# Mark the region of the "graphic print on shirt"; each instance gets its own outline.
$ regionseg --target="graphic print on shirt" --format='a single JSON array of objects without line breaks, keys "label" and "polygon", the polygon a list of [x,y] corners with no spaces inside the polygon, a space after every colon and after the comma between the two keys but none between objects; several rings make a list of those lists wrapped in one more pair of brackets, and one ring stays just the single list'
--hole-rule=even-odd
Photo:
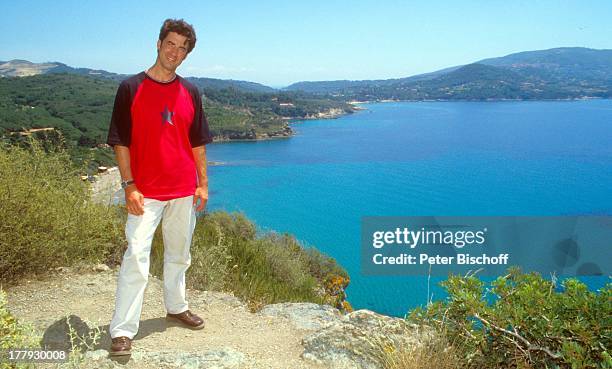
[{"label": "graphic print on shirt", "polygon": [[163,127],[164,123],[169,123],[170,125],[174,125],[174,123],[172,121],[172,117],[174,114],[174,112],[170,111],[169,111],[167,106],[165,106],[163,112],[161,112],[162,118],[162,125]]}]

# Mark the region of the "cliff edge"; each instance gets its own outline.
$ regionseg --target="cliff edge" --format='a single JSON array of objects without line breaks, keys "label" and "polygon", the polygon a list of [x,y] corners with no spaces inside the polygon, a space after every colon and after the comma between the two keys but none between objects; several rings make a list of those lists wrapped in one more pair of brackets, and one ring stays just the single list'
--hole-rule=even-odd
[{"label": "cliff edge", "polygon": [[[230,294],[226,293],[188,289],[187,293],[190,309],[204,318],[207,327],[200,331],[193,331],[166,322],[163,301],[163,281],[150,275],[146,292],[139,332],[134,341],[131,358],[122,362],[111,360],[108,356],[110,341],[108,325],[112,316],[118,270],[99,265],[91,268],[60,268],[50,279],[26,281],[7,290],[9,310],[19,319],[32,324],[42,337],[42,345],[51,348],[71,348],[66,319],[78,335],[84,337],[98,330],[100,339],[83,356],[82,367],[93,368],[290,368],[365,368],[369,369],[382,368],[379,358],[383,348],[390,343],[396,346],[417,345],[422,332],[402,319],[383,316],[367,310],[360,310],[344,315],[332,306],[309,303],[283,303],[267,305],[255,313],[250,312],[246,304]],[[44,364],[50,367],[57,364]]]}]

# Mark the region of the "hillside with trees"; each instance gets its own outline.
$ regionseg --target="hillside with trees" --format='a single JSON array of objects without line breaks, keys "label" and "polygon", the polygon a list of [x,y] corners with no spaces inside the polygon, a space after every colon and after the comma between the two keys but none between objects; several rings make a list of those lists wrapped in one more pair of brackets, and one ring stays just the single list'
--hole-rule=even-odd
[{"label": "hillside with trees", "polygon": [[[0,133],[7,142],[18,142],[31,135],[46,137],[51,144],[61,141],[70,149],[77,161],[92,161],[94,165],[112,165],[114,160],[112,151],[104,145],[118,83],[116,79],[79,74],[47,73],[24,77],[0,77]],[[313,113],[339,108],[348,113],[353,112],[349,104],[322,98],[314,98],[303,93],[283,92],[258,92],[238,89],[232,85],[215,84],[222,89],[210,87],[208,79],[195,79],[194,82],[203,94],[203,104],[214,140],[259,139],[290,136],[292,132],[287,119],[299,119]],[[243,84],[249,88],[254,89],[253,85]]]},{"label": "hillside with trees", "polygon": [[525,100],[575,99],[586,98],[612,98],[612,50],[597,50],[585,48],[557,48],[547,50],[531,51],[512,54],[499,58],[485,59],[468,65],[452,67],[430,73],[405,78],[380,80],[300,82],[287,87],[287,91],[301,91],[345,101],[352,100],[362,100],[373,101],[389,99],[396,100],[498,100],[506,99]]}]

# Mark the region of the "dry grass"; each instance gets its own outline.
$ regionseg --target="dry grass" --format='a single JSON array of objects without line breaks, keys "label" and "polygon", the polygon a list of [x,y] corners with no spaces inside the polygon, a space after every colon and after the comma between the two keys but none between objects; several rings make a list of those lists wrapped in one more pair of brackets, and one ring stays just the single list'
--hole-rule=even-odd
[{"label": "dry grass", "polygon": [[417,344],[408,346],[401,346],[389,340],[379,344],[380,352],[380,361],[384,369],[468,369],[470,367],[462,357],[458,348],[454,345],[449,343],[444,336],[432,330],[427,330],[427,333],[421,333]]}]

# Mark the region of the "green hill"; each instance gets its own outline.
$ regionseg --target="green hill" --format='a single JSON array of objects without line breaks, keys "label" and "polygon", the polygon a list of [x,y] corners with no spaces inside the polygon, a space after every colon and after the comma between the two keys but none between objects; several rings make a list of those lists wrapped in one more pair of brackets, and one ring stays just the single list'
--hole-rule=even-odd
[{"label": "green hill", "polygon": [[573,47],[575,48],[559,48],[537,51],[521,52],[498,58],[484,59],[477,63],[500,67],[527,74],[539,74],[544,76],[548,79],[567,80],[584,80],[593,83],[603,82],[612,80],[612,50],[597,50],[586,48]]},{"label": "green hill", "polygon": [[[50,127],[60,130],[71,145],[92,147],[105,142],[118,83],[112,80],[65,74],[47,74],[28,77],[6,78],[0,79],[0,127],[5,133]],[[243,137],[243,131],[272,135],[275,131],[284,132],[286,124],[281,118],[265,112],[249,113],[247,109],[238,109],[231,106],[225,106],[221,109],[220,104],[205,98],[204,105],[213,136],[229,135],[234,134]]]},{"label": "green hill", "polygon": [[202,90],[207,89],[221,89],[232,88],[246,92],[256,92],[268,93],[277,91],[276,89],[258,83],[246,81],[234,80],[226,80],[209,78],[195,77],[187,77],[186,79]]},{"label": "green hill", "polygon": [[590,97],[601,98],[612,98],[612,50],[598,50],[583,48],[557,48],[548,50],[532,51],[511,54],[500,58],[486,59],[469,65],[453,67],[430,73],[399,79],[351,81],[300,82],[285,88],[290,91],[304,91],[343,100],[380,100],[384,99],[415,100],[437,99],[446,100],[528,99],[570,99]]},{"label": "green hill", "polygon": [[[94,165],[101,164],[108,165],[113,163],[113,155],[110,149],[104,146],[118,82],[108,78],[100,78],[76,74],[64,74],[49,73],[23,77],[10,77],[0,78],[0,134],[8,141],[17,142],[32,134],[37,136],[44,135],[56,144],[61,138],[78,161],[93,159]],[[279,93],[271,94],[241,91],[234,89],[220,90],[208,87],[204,94],[204,108],[215,140],[252,139],[289,136],[292,132],[285,118],[299,118],[312,111],[323,111],[331,107],[342,106],[349,110],[348,105],[323,99],[314,99],[289,93]],[[280,101],[293,101],[282,107]],[[43,128],[50,129],[36,131]]]}]

